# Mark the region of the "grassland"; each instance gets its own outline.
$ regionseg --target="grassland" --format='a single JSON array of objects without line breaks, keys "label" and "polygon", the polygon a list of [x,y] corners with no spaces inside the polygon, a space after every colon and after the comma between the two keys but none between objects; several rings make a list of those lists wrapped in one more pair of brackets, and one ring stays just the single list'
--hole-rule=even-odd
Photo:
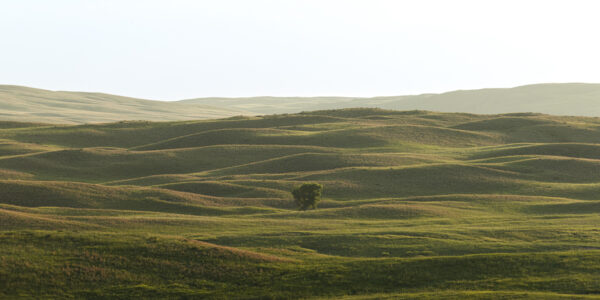
[{"label": "grassland", "polygon": [[185,104],[131,98],[100,93],[53,91],[10,85],[0,85],[0,119],[6,121],[25,121],[44,123],[70,124],[113,122],[124,120],[144,120],[159,121],[219,118],[241,114],[246,112],[233,109],[214,107],[207,105],[189,103]]},{"label": "grassland", "polygon": [[303,111],[343,108],[366,107],[400,110],[425,110],[445,112],[464,112],[480,114],[488,114],[532,112],[560,115],[599,116],[600,112],[600,84],[568,83],[556,83],[552,84],[537,84],[508,88],[493,88],[474,90],[464,90],[454,91],[438,94],[431,94],[392,96],[366,98],[354,97],[313,97],[309,98],[295,97],[262,97],[240,98],[204,98],[185,100],[182,103],[208,105],[225,108],[234,108],[259,114],[292,113]]},{"label": "grassland", "polygon": [[[462,112],[478,114],[500,114],[524,112],[531,112],[557,115],[600,116],[600,84],[566,83],[529,85],[512,88],[498,88],[474,90],[461,90],[438,94],[429,94],[364,98],[358,97],[260,97],[238,98],[201,98],[169,102],[138,99],[100,93],[53,91],[18,86],[0,85],[0,119],[7,121],[24,121],[41,123],[64,124],[101,123],[128,120],[175,121],[222,118],[240,115],[252,116],[291,113],[306,111],[364,107],[399,110],[425,110],[443,112]],[[23,126],[13,122],[5,122],[0,126]],[[516,126],[520,123],[501,121],[504,125]],[[487,124],[493,128],[494,124]]]},{"label": "grassland", "polygon": [[[600,299],[600,119],[526,113],[495,115],[371,109],[342,109],[284,115],[173,122],[125,122],[84,125],[58,125],[6,122],[0,128],[0,298],[83,298],[284,299],[289,298],[354,299]],[[296,185],[313,180],[326,186],[319,209],[304,212],[296,211],[289,191]]]}]

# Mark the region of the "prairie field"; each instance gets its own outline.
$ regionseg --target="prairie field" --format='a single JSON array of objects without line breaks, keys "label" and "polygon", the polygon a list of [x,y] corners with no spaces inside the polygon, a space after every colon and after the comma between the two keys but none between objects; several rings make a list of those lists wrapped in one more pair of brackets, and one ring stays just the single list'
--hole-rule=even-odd
[{"label": "prairie field", "polygon": [[[140,299],[144,298],[227,299],[600,299],[600,118],[521,113],[486,115],[358,108],[246,117],[166,122],[134,121],[77,125],[0,121],[0,298]],[[289,192],[296,186],[312,181],[324,185],[322,200],[316,210],[298,211]]]}]

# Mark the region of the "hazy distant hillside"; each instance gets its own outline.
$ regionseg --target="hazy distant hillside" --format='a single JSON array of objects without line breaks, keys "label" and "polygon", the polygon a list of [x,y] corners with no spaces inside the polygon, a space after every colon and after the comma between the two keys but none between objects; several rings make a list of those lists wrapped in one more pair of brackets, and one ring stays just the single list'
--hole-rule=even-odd
[{"label": "hazy distant hillside", "polygon": [[441,94],[432,94],[415,96],[378,98],[372,99],[378,106],[391,109],[416,109],[433,110],[445,112],[464,112],[486,114],[523,112],[535,112],[560,115],[600,116],[600,84],[565,83],[563,84],[545,84],[529,85],[505,89],[490,89],[455,91]]},{"label": "hazy distant hillside", "polygon": [[372,99],[364,98],[340,97],[275,97],[266,96],[262,97],[253,97],[231,98],[218,97],[208,98],[202,98],[178,101],[178,103],[211,105],[217,107],[226,107],[244,110],[257,115],[262,115],[288,113],[295,113],[304,111],[332,109],[366,107],[375,107],[379,106],[371,103]]},{"label": "hazy distant hillside", "polygon": [[228,117],[236,115],[265,115],[317,110],[366,107],[402,110],[424,110],[444,112],[462,112],[482,114],[492,114],[522,112],[535,112],[559,115],[600,116],[600,84],[568,83],[570,84],[542,84],[508,88],[455,91],[441,94],[428,94],[409,96],[398,96],[367,98],[337,97],[259,97],[237,98],[203,98],[170,102],[145,100],[97,93],[51,91],[17,86],[0,85],[0,120],[71,124],[107,122],[125,120],[171,121]]},{"label": "hazy distant hillside", "polygon": [[98,93],[69,92],[44,90],[17,86],[0,85],[0,120],[6,120],[69,124],[78,123],[89,123],[108,122],[124,120],[141,120],[164,121],[216,118],[242,114],[242,112],[224,108],[218,108],[203,104],[184,104],[180,103],[145,100]]},{"label": "hazy distant hillside", "polygon": [[329,109],[359,107],[375,107],[387,109],[408,110],[425,110],[445,112],[463,112],[483,114],[490,114],[524,112],[535,112],[559,115],[600,116],[600,84],[566,83],[562,84],[542,84],[530,85],[512,88],[502,88],[456,91],[440,94],[428,94],[409,96],[398,96],[367,98],[321,97],[306,98],[292,97],[279,98],[275,97],[261,97],[228,99],[224,98],[205,98],[180,101],[189,104],[194,103],[246,110],[257,114],[290,113],[320,109]]}]

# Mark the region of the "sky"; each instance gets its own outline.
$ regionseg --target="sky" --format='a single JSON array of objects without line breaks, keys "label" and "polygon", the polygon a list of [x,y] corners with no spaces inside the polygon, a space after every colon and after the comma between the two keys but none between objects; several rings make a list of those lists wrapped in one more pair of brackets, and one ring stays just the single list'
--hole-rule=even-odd
[{"label": "sky", "polygon": [[412,94],[492,87],[509,87],[527,84],[554,82],[600,82],[600,17],[600,1],[474,0],[416,0],[412,1],[392,0],[120,0],[0,0],[0,84],[15,84],[47,89],[102,92],[149,99],[172,100],[214,96],[234,97],[253,96],[377,96]]}]

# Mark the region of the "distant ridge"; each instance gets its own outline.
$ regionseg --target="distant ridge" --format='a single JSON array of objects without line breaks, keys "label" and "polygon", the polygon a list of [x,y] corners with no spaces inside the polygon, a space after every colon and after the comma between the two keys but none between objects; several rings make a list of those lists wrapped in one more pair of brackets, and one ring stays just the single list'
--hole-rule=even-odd
[{"label": "distant ridge", "polygon": [[12,85],[0,85],[0,121],[18,121],[72,124],[108,122],[128,120],[169,121],[222,118],[237,115],[259,115],[289,113],[318,110],[363,107],[367,107],[400,110],[424,110],[444,112],[460,112],[480,114],[495,114],[525,112],[532,112],[559,115],[588,116],[600,117],[600,84],[574,83],[531,84],[512,88],[495,88],[472,90],[461,90],[438,94],[430,94],[365,98],[355,97],[291,97],[201,98],[169,102],[138,99],[99,93],[52,91]]},{"label": "distant ridge", "polygon": [[99,123],[128,120],[166,121],[220,118],[249,113],[232,109],[214,107],[205,104],[169,102],[139,99],[100,93],[53,91],[10,85],[0,85],[0,121],[15,121],[68,124]]},{"label": "distant ridge", "polygon": [[480,114],[495,114],[525,112],[532,112],[559,115],[590,116],[600,116],[600,84],[576,83],[550,83],[528,85],[511,88],[492,88],[472,90],[460,90],[437,94],[429,94],[364,98],[340,97],[313,97],[309,98],[285,97],[223,98],[206,98],[186,100],[180,102],[201,104],[241,109],[253,112],[257,114],[290,113],[315,110],[361,107],[367,107],[400,110],[425,110],[443,112],[460,112]]}]

